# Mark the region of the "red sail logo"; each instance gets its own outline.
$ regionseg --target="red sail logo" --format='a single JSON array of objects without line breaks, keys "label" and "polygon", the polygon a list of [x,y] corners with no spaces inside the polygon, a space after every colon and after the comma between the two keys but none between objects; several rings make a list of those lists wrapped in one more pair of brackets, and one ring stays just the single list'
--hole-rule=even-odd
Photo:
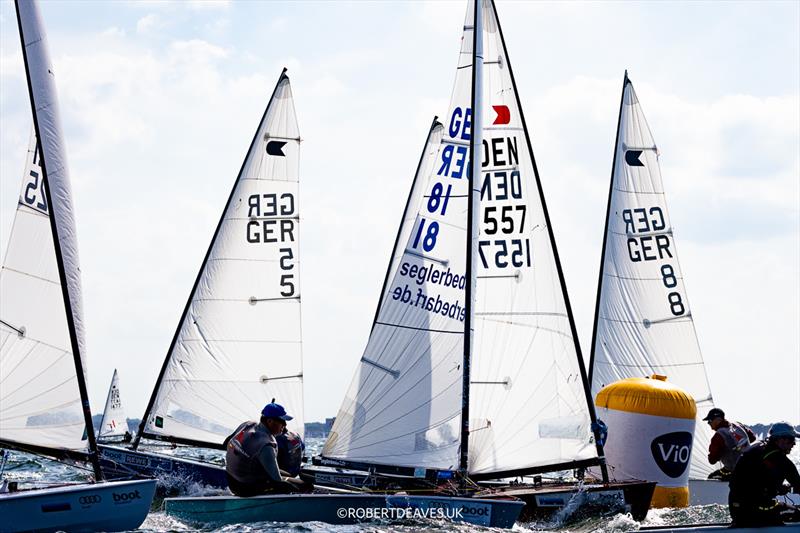
[{"label": "red sail logo", "polygon": [[494,120],[493,125],[500,125],[509,124],[510,120],[510,111],[507,105],[492,105],[493,108],[497,115],[496,119]]}]

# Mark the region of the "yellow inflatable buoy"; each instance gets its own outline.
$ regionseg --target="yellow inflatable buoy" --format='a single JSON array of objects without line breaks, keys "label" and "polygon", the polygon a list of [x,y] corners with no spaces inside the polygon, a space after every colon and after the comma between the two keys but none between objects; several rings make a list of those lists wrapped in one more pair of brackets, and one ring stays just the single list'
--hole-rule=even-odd
[{"label": "yellow inflatable buoy", "polygon": [[595,400],[598,418],[602,419],[608,427],[608,437],[604,448],[610,476],[618,480],[634,479],[656,481],[657,485],[651,503],[651,507],[686,507],[689,503],[688,478],[696,416],[696,404],[691,395],[667,381],[665,376],[654,375],[650,378],[628,378],[613,383],[600,390]]}]

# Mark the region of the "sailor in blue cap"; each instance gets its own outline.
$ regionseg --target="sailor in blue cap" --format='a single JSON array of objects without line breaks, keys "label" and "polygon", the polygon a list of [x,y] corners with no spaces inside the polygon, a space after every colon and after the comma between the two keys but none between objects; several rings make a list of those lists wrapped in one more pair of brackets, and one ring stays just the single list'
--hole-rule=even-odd
[{"label": "sailor in blue cap", "polygon": [[286,413],[285,407],[273,401],[263,408],[259,422],[248,421],[243,423],[225,440],[226,452],[226,471],[230,490],[235,495],[245,497],[268,493],[304,492],[313,488],[299,479],[283,476],[278,464],[278,445],[275,435],[280,435],[286,430],[286,422],[294,418]]},{"label": "sailor in blue cap", "polygon": [[800,434],[789,423],[779,422],[770,428],[766,442],[756,444],[744,453],[736,465],[730,481],[729,508],[734,527],[760,527],[778,525],[783,525],[781,513],[787,510],[786,504],[778,502],[774,497],[788,492],[789,488],[784,485],[784,481],[788,481],[794,493],[800,494],[800,475],[792,461],[787,457]]}]

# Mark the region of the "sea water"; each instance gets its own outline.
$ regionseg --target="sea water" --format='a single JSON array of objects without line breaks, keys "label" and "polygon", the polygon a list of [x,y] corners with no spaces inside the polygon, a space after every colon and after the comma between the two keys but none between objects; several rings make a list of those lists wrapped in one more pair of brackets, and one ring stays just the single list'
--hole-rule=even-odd
[{"label": "sea water", "polygon": [[[653,526],[729,522],[727,505],[706,505],[677,509],[650,509],[646,521],[639,523],[632,519],[629,515],[611,510],[597,512],[589,516],[579,508],[569,509],[546,521],[513,526],[515,532],[551,531],[585,533],[602,533],[636,531],[642,526]],[[447,531],[471,533],[503,530],[472,525],[430,521],[395,523],[372,523],[360,525],[332,525],[316,522],[285,524],[270,522],[231,525],[218,528],[196,528],[166,515],[161,508],[161,501],[156,501],[153,508],[139,531],[158,533],[177,531],[230,532],[323,532],[346,533],[421,533],[431,531]],[[41,457],[12,451],[6,466],[4,477],[10,481],[18,481],[22,488],[40,484],[68,483],[85,482],[91,474],[91,469],[75,467]],[[162,445],[150,446],[144,445],[143,449],[165,454],[191,458],[223,465],[222,451],[179,447],[175,449]],[[173,479],[172,486],[180,495],[191,496],[215,495],[228,492],[196,485],[187,485]],[[308,438],[306,454],[310,456],[320,452],[324,439]],[[796,464],[800,464],[800,447],[795,447],[791,456]]]}]

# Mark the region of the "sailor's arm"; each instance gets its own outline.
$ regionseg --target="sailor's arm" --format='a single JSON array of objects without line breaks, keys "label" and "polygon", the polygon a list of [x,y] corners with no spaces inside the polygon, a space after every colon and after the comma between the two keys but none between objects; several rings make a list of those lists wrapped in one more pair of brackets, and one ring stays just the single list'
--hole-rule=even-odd
[{"label": "sailor's arm", "polygon": [[278,467],[277,458],[277,449],[275,445],[271,444],[266,444],[261,449],[258,455],[259,461],[270,479],[275,482],[283,481]]},{"label": "sailor's arm", "polygon": [[714,464],[718,462],[721,458],[725,450],[725,443],[723,437],[719,433],[715,433],[712,438],[710,442],[709,447],[708,460],[710,464]]},{"label": "sailor's arm", "polygon": [[792,491],[796,494],[800,494],[800,475],[798,472],[796,467],[791,460],[790,461],[787,456],[785,463],[785,474],[786,480],[790,483],[792,487]]}]

